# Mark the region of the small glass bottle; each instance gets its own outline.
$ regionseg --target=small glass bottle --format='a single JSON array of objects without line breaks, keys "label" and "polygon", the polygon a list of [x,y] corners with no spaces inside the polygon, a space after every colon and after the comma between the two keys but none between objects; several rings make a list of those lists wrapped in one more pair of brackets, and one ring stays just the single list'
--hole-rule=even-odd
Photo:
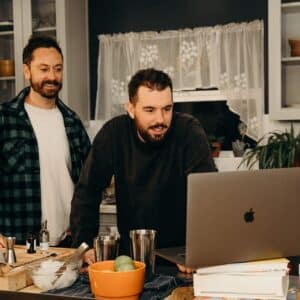
[{"label": "small glass bottle", "polygon": [[49,248],[49,242],[50,236],[49,232],[47,228],[47,220],[45,220],[42,224],[41,230],[40,231],[39,240],[40,246],[40,250],[43,254],[43,252],[47,252]]},{"label": "small glass bottle", "polygon": [[36,253],[36,238],[34,234],[35,233],[29,232],[27,236],[26,243],[26,245],[27,253],[33,254],[31,253]]}]

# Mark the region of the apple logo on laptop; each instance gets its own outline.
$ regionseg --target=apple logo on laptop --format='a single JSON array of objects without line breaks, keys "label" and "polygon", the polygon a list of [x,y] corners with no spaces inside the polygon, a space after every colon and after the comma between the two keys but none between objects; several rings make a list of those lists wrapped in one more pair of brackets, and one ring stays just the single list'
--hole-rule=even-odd
[{"label": "apple logo on laptop", "polygon": [[254,221],[254,212],[252,208],[250,208],[250,210],[246,212],[245,211],[244,218],[244,219],[246,223],[250,223]]}]

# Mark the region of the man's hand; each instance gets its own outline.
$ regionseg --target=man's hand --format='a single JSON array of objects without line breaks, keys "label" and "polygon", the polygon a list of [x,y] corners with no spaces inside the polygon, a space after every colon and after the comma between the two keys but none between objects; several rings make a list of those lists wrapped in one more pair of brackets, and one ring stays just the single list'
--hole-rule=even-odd
[{"label": "man's hand", "polygon": [[95,252],[94,249],[90,249],[84,253],[83,258],[83,266],[80,270],[80,272],[85,272],[89,271],[87,269],[87,267],[90,265],[96,262]]},{"label": "man's hand", "polygon": [[184,266],[177,264],[177,266],[180,272],[181,272],[185,273],[190,274],[194,272],[194,269],[190,268],[187,268]]},{"label": "man's hand", "polygon": [[84,253],[83,259],[84,263],[88,264],[89,265],[90,265],[96,262],[95,252],[94,249],[90,249]]},{"label": "man's hand", "polygon": [[6,248],[5,238],[1,233],[0,236],[0,248]]}]

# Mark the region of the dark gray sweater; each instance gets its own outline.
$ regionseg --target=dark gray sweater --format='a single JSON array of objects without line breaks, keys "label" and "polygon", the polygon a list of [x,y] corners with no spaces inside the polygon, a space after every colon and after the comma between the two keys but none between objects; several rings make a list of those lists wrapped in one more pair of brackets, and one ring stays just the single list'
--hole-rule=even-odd
[{"label": "dark gray sweater", "polygon": [[96,136],[90,153],[81,174],[79,182],[76,187],[71,209],[71,229],[75,246],[86,240],[91,246],[93,237],[97,236],[99,223],[99,204],[102,190],[109,185],[112,175],[115,174],[115,182],[117,209],[117,217],[118,229],[121,235],[121,253],[128,253],[129,245],[128,241],[129,229],[156,229],[158,233],[157,240],[157,248],[185,245],[186,209],[186,177],[188,173],[197,172],[207,172],[216,170],[215,166],[210,154],[209,145],[205,134],[198,120],[187,114],[174,113],[172,121],[171,128],[162,143],[154,145],[142,142],[137,135],[136,128],[132,120],[126,115],[116,117],[106,123]]}]

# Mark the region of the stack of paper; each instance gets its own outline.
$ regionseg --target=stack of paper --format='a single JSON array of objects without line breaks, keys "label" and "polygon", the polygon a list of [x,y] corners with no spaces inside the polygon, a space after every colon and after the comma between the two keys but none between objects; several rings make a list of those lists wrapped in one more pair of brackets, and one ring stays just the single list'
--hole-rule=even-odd
[{"label": "stack of paper", "polygon": [[284,258],[276,259],[241,263],[237,263],[203,268],[199,268],[193,277],[194,296],[223,297],[271,299],[281,299],[286,297],[289,283],[288,270],[288,260]]}]

